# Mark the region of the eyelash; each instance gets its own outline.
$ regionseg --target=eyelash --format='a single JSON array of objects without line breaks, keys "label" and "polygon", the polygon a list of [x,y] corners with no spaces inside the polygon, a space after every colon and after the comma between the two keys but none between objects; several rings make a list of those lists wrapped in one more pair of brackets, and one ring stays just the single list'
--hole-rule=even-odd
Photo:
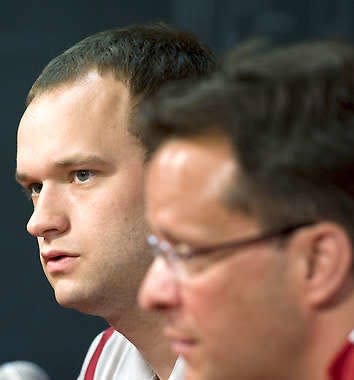
[{"label": "eyelash", "polygon": [[25,188],[23,188],[23,190],[27,198],[31,200],[32,198],[40,193],[41,187],[40,190],[38,192],[34,192],[33,190],[34,186],[38,186],[42,187],[42,184],[38,183],[32,183]]},{"label": "eyelash", "polygon": [[86,183],[90,178],[94,176],[95,172],[89,169],[79,169],[81,170],[76,170],[72,172],[73,182],[75,182],[75,178],[77,178],[77,176],[80,172],[82,175],[82,173],[89,174],[89,176],[86,180],[80,181],[77,182],[80,183]]},{"label": "eyelash", "polygon": [[25,188],[22,188],[22,190],[25,195],[27,199],[31,201],[33,198],[33,193],[31,189],[31,187],[32,185],[29,186]]},{"label": "eyelash", "polygon": [[[73,182],[79,184],[86,183],[89,179],[95,175],[95,171],[88,169],[78,169],[80,170],[76,170],[71,173],[72,181]],[[38,196],[40,192],[42,187],[42,183],[31,183],[26,187],[22,189],[28,199],[31,200],[36,196]],[[90,175],[87,179],[80,181],[76,181],[75,179],[79,173],[86,173]],[[34,186],[38,186],[40,187],[39,191],[34,191]]]}]

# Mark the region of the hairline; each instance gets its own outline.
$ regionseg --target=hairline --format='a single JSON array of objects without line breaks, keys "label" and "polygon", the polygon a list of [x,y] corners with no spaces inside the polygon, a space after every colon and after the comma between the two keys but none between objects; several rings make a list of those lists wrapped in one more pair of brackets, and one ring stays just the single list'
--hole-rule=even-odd
[{"label": "hairline", "polygon": [[[101,78],[111,72],[112,76],[112,80],[119,81],[129,90],[129,115],[128,122],[125,128],[130,135],[135,138],[139,145],[143,150],[144,156],[148,157],[147,153],[148,149],[140,137],[131,130],[131,125],[134,121],[134,117],[136,112],[136,108],[143,99],[142,95],[133,95],[129,83],[128,79],[125,80],[118,76],[116,71],[110,67],[102,68],[95,64],[88,65],[88,66],[75,75],[73,75],[65,80],[59,81],[46,86],[42,86],[35,89],[35,90],[32,94],[32,88],[28,95],[25,106],[25,110],[37,99],[43,95],[48,94],[58,89],[73,86],[81,80],[91,72],[96,72]],[[150,160],[150,158],[143,160],[144,164]]]},{"label": "hairline", "polygon": [[115,80],[120,81],[126,86],[129,91],[130,95],[132,95],[131,93],[130,80],[123,74],[122,70],[120,71],[121,75],[115,70],[111,67],[102,67],[96,63],[92,62],[84,67],[78,72],[74,73],[64,80],[53,82],[45,86],[36,85],[36,81],[33,86],[30,90],[26,98],[25,109],[31,104],[34,99],[43,94],[64,86],[68,85],[72,85],[77,82],[78,82],[86,76],[91,72],[97,72],[101,76],[111,73]]}]

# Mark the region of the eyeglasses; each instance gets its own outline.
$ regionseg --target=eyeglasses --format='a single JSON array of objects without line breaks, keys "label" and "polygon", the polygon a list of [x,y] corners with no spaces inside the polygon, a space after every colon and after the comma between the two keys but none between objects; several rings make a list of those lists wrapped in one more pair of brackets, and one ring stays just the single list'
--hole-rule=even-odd
[{"label": "eyeglasses", "polygon": [[310,221],[312,222],[305,222],[292,225],[277,230],[271,231],[249,238],[228,241],[218,244],[193,248],[187,244],[183,243],[173,246],[168,242],[164,240],[160,240],[154,235],[149,235],[147,241],[152,251],[153,257],[163,257],[167,263],[171,265],[175,268],[178,263],[177,267],[180,268],[182,263],[193,258],[211,254],[217,252],[231,249],[236,250],[243,248],[249,245],[266,242],[273,239],[287,236],[299,229],[305,227],[315,224],[316,222]]}]

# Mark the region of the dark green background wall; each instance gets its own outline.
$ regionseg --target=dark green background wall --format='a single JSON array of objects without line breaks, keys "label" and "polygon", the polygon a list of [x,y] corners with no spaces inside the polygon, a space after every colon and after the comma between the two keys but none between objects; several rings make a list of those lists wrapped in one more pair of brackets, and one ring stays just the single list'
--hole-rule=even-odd
[{"label": "dark green background wall", "polygon": [[0,97],[1,123],[1,148],[0,171],[2,180],[0,189],[1,201],[0,227],[2,242],[0,287],[2,306],[0,310],[0,362],[21,359],[36,362],[48,371],[53,380],[73,380],[78,372],[85,352],[92,338],[105,324],[99,319],[82,315],[74,311],[64,310],[55,303],[52,292],[40,268],[36,244],[26,233],[25,226],[32,207],[14,181],[16,128],[22,113],[25,96],[31,84],[45,64],[54,56],[89,34],[111,27],[135,23],[161,20],[193,31],[219,53],[248,36],[268,36],[279,42],[292,41],[305,38],[336,37],[352,40],[354,36],[354,2],[350,0],[287,0],[152,0],[146,1],[130,0],[74,1],[63,0],[59,1],[2,1],[0,7],[0,65],[1,87]]}]

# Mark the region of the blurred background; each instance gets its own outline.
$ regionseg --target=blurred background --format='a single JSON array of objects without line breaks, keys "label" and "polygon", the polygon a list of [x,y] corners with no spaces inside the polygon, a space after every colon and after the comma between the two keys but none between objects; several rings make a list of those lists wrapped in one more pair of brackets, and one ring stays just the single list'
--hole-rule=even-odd
[{"label": "blurred background", "polygon": [[0,192],[3,202],[1,222],[1,235],[3,243],[1,257],[3,261],[0,279],[0,288],[2,305],[0,320],[0,363],[15,360],[30,360],[42,366],[54,380],[68,380],[76,378],[91,339],[106,325],[102,320],[59,307],[41,269],[35,240],[26,235],[25,226],[31,211],[31,205],[14,181],[16,142],[16,131],[27,92],[44,65],[52,58],[85,36],[104,29],[136,23],[155,21],[163,21],[193,32],[220,55],[228,48],[248,37],[266,36],[278,42],[284,42],[327,37],[354,41],[354,0],[348,0],[151,0],[147,1],[129,0],[104,0],[16,1],[2,1],[0,7],[0,38],[1,46],[0,73],[3,90],[0,94],[1,114],[1,172],[3,180]]}]

